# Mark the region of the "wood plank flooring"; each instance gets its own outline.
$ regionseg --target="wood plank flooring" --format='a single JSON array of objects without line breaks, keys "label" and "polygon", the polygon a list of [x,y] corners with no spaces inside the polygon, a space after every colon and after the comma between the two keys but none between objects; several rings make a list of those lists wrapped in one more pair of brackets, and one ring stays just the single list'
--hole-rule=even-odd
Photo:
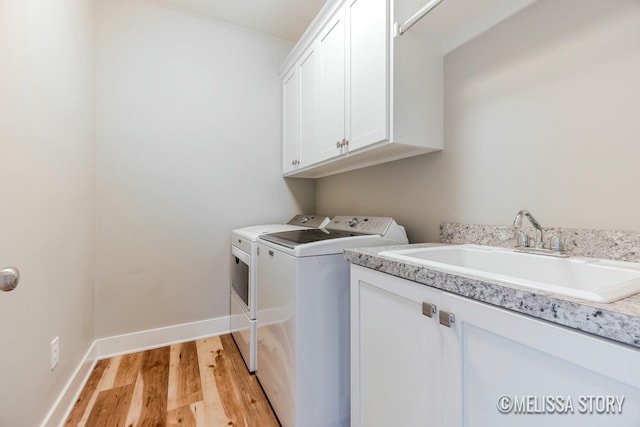
[{"label": "wood plank flooring", "polygon": [[248,373],[231,335],[223,335],[98,361],[67,421],[65,426],[90,427],[149,427],[166,426],[207,427],[228,426],[263,427],[280,426],[255,376]]}]

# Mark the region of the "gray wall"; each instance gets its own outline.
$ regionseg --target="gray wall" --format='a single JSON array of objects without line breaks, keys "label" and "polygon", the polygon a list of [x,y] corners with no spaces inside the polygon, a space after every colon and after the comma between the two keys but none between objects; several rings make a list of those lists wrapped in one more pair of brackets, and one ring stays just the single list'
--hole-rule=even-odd
[{"label": "gray wall", "polygon": [[281,93],[277,71],[292,44],[233,27],[161,2],[130,0],[96,0],[97,32],[96,44],[97,120],[96,332],[97,338],[229,315],[230,232],[233,228],[288,220],[295,213],[314,210],[314,182],[285,182],[281,176]]},{"label": "gray wall", "polygon": [[[92,37],[93,27],[92,2],[81,0],[44,1],[40,0],[1,0],[0,5],[0,149],[2,165],[0,169],[0,269],[13,264],[21,270],[21,281],[15,291],[0,294],[0,426],[38,426],[84,356],[94,338],[94,198],[95,156],[93,116],[94,110],[94,89]],[[60,362],[54,370],[50,370],[50,343],[57,335],[60,341]]]},{"label": "gray wall", "polygon": [[510,224],[519,208],[528,208],[544,226],[640,230],[640,199],[636,195],[640,177],[640,5],[637,0],[542,0],[445,57],[445,146],[444,151],[317,180],[316,201],[318,213],[327,215],[346,214],[390,215],[405,225],[411,242],[437,241],[441,221],[498,224]]}]

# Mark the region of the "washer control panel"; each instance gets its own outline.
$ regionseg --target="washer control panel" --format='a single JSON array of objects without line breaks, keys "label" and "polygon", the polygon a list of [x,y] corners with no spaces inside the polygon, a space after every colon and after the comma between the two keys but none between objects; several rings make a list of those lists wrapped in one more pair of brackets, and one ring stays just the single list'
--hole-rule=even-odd
[{"label": "washer control panel", "polygon": [[312,228],[325,228],[329,224],[330,220],[328,217],[315,215],[309,215],[301,214],[293,217],[287,224]]},{"label": "washer control panel", "polygon": [[384,235],[394,221],[391,217],[372,217],[350,216],[337,216],[332,219],[331,224],[326,228],[335,230],[348,231],[365,234],[371,234]]}]

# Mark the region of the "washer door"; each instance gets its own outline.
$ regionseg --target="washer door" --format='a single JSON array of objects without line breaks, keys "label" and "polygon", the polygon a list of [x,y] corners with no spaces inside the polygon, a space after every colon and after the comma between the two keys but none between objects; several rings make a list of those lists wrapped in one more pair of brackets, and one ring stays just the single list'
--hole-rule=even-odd
[{"label": "washer door", "polygon": [[[263,389],[283,426],[296,426],[296,357],[295,351],[296,327],[295,307],[296,303],[296,286],[297,258],[260,244],[257,267],[258,303],[257,323],[258,321],[257,375]],[[297,424],[306,426],[313,424]]]}]

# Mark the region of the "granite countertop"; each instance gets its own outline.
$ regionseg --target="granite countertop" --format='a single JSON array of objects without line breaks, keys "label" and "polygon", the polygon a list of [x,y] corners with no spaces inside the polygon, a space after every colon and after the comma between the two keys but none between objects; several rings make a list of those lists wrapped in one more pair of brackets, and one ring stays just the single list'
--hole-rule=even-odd
[{"label": "granite countertop", "polygon": [[378,255],[381,251],[439,246],[444,244],[438,243],[419,244],[353,249],[345,249],[344,257],[351,263],[420,283],[439,289],[565,326],[640,348],[640,293],[615,302],[606,304],[591,302],[542,291],[534,293],[524,288],[518,288],[495,281],[488,281],[464,275],[428,268],[416,263],[400,261]]}]

